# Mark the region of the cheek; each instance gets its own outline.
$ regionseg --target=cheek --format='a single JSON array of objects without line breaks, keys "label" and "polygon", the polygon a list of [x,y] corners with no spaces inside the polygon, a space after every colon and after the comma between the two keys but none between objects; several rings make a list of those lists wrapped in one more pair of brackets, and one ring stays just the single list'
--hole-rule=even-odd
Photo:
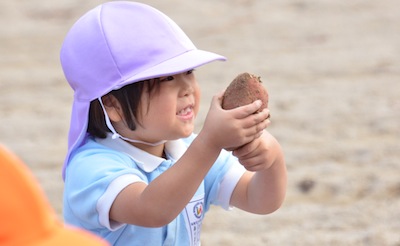
[{"label": "cheek", "polygon": [[151,101],[150,104],[148,111],[148,116],[150,116],[157,119],[158,118],[162,115],[167,115],[176,114],[176,106],[174,103],[174,98],[166,96],[154,96]]},{"label": "cheek", "polygon": [[199,110],[200,108],[201,92],[200,88],[197,85],[197,87],[194,94],[195,100],[195,105],[194,110],[196,115],[198,115]]}]

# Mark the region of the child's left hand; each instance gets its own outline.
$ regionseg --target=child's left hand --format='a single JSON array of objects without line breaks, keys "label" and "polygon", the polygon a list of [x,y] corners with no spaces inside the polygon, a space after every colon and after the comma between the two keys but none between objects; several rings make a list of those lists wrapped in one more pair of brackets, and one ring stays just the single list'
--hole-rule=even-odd
[{"label": "child's left hand", "polygon": [[237,157],[239,161],[246,169],[246,170],[254,172],[268,169],[273,163],[276,157],[274,155],[274,151],[271,150],[274,144],[273,142],[273,138],[268,138],[269,134],[268,132],[264,131],[262,135],[258,138],[243,146],[233,151],[233,155]]},{"label": "child's left hand", "polygon": [[247,171],[241,178],[234,191],[231,198],[231,205],[252,213],[263,214],[267,214],[273,212],[281,206],[285,196],[287,179],[286,169],[283,152],[279,143],[268,131],[264,130],[261,136],[242,146],[236,149],[232,152]]},{"label": "child's left hand", "polygon": [[[279,142],[268,131],[264,130],[260,137],[256,138],[250,142],[234,150],[232,153],[244,167],[247,171],[243,175],[236,187],[231,197],[231,205],[252,213],[263,214],[267,214],[273,212],[281,206],[286,193],[287,175],[283,152]],[[267,122],[267,126],[271,123],[268,116]]]}]

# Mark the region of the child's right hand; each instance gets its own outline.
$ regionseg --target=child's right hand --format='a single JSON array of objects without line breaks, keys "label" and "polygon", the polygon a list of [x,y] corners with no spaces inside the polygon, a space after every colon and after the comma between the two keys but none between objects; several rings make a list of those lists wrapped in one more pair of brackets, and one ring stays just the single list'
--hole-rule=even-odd
[{"label": "child's right hand", "polygon": [[254,114],[261,106],[261,101],[258,100],[250,104],[229,110],[225,110],[221,107],[223,92],[213,97],[209,112],[207,114],[203,128],[199,134],[202,134],[208,141],[210,145],[220,149],[233,149],[248,143],[261,136],[263,131],[267,126],[268,110],[263,110],[262,112]]}]

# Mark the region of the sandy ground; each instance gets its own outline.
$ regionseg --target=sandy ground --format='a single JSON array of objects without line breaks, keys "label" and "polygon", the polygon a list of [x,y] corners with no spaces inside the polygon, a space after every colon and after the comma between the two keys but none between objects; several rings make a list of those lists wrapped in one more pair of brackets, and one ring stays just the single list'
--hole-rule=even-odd
[{"label": "sandy ground", "polygon": [[[325,0],[267,1],[245,0],[159,1],[146,1],[169,15],[185,30],[199,48],[207,49],[227,56],[230,61],[210,64],[197,70],[197,76],[203,87],[202,113],[198,119],[196,130],[200,129],[212,95],[225,88],[236,74],[246,71],[260,75],[269,91],[272,122],[269,131],[277,137],[285,151],[289,177],[287,197],[281,209],[270,215],[258,216],[235,210],[228,213],[216,207],[207,214],[203,228],[202,241],[204,246],[221,245],[400,245],[400,38],[400,2],[393,0],[380,0],[333,1]],[[61,166],[65,154],[72,92],[64,79],[59,63],[58,54],[64,35],[79,16],[102,1],[52,0],[1,1],[0,16],[1,31],[0,42],[0,141],[16,152],[31,168],[43,187],[53,207],[61,214],[63,185],[60,174]]]}]

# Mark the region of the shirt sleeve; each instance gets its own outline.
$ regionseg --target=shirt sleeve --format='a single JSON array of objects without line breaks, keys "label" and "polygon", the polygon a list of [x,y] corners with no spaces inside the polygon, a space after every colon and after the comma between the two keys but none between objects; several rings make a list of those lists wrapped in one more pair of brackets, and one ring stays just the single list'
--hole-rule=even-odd
[{"label": "shirt sleeve", "polygon": [[238,159],[231,154],[233,153],[223,150],[218,158],[210,170],[205,178],[205,208],[207,212],[211,204],[214,205],[220,206],[228,211],[230,208],[230,200],[233,192],[238,182],[246,170],[238,161]]},{"label": "shirt sleeve", "polygon": [[230,205],[230,200],[233,192],[237,184],[242,176],[246,170],[245,169],[242,165],[238,164],[239,165],[232,165],[231,167],[223,177],[218,190],[216,199],[215,203],[227,210],[232,209]]},{"label": "shirt sleeve", "polygon": [[108,187],[104,193],[99,199],[96,206],[99,216],[99,221],[101,225],[107,228],[112,231],[117,230],[125,224],[114,221],[109,218],[109,214],[111,207],[117,196],[124,188],[131,184],[138,182],[145,182],[136,175],[132,174],[126,174],[121,176],[120,176],[113,180]]},{"label": "shirt sleeve", "polygon": [[147,178],[127,155],[121,154],[102,147],[93,143],[88,143],[89,146],[74,155],[66,171],[66,177],[64,187],[63,212],[64,221],[69,224],[93,231],[99,231],[104,229],[113,230],[122,225],[113,222],[109,220],[109,212],[112,204],[119,193],[127,186],[135,182],[148,182]]}]

